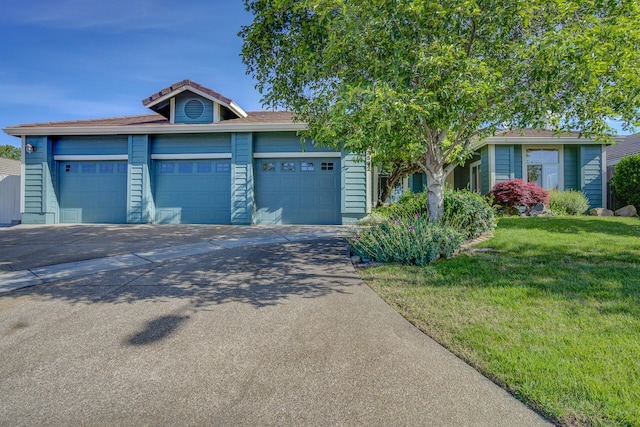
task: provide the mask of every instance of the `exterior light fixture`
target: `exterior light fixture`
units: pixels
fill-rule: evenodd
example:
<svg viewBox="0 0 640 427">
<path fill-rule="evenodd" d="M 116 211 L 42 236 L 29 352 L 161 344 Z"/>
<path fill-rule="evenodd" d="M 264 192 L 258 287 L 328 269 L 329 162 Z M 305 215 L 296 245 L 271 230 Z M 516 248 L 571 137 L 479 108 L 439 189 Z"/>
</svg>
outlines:
<svg viewBox="0 0 640 427">
<path fill-rule="evenodd" d="M 26 144 L 25 147 L 26 152 L 29 154 L 33 153 L 37 151 L 36 147 L 29 143 L 30 144 Z"/>
</svg>

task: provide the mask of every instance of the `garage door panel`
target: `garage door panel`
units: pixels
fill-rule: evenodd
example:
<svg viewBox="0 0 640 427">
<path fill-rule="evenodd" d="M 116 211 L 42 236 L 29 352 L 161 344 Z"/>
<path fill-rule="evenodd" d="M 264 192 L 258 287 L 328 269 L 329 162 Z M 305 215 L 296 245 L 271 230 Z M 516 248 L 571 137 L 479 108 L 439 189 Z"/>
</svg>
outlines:
<svg viewBox="0 0 640 427">
<path fill-rule="evenodd" d="M 59 188 L 60 222 L 67 223 L 126 223 L 127 162 L 109 161 L 102 162 L 96 161 L 65 161 L 59 163 Z"/>
<path fill-rule="evenodd" d="M 156 223 L 227 224 L 231 223 L 231 209 L 230 205 L 231 189 L 230 160 L 225 160 L 157 160 L 155 167 L 155 181 Z"/>
<path fill-rule="evenodd" d="M 291 159 L 261 159 L 256 164 L 256 222 L 266 224 L 340 224 L 340 177 L 339 162 L 335 159 L 315 159 L 311 160 Z"/>
</svg>

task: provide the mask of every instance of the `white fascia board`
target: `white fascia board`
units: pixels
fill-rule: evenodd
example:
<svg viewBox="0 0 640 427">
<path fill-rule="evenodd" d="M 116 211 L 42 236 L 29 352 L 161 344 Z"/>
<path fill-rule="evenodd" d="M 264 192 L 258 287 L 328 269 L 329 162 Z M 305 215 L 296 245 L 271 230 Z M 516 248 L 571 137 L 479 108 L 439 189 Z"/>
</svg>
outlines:
<svg viewBox="0 0 640 427">
<path fill-rule="evenodd" d="M 271 152 L 267 153 L 263 152 L 261 153 L 254 153 L 252 158 L 259 159 L 284 158 L 337 158 L 341 157 L 341 152 Z"/>
<path fill-rule="evenodd" d="M 147 108 L 151 108 L 168 99 L 173 98 L 179 94 L 184 92 L 189 91 L 195 94 L 211 101 L 217 103 L 226 107 L 230 109 L 241 117 L 243 118 L 249 115 L 239 106 L 233 101 L 229 104 L 223 101 L 197 89 L 191 86 L 184 86 L 180 88 L 175 90 L 174 90 L 163 96 L 158 98 L 146 105 Z"/>
<path fill-rule="evenodd" d="M 228 107 L 229 108 L 234 112 L 243 118 L 247 117 L 248 115 L 241 107 L 234 102 L 232 101 Z"/>
<path fill-rule="evenodd" d="M 57 161 L 117 161 L 128 160 L 128 154 L 123 154 L 121 155 L 54 155 L 54 160 Z"/>
<path fill-rule="evenodd" d="M 565 137 L 514 137 L 510 138 L 495 138 L 497 139 L 490 138 L 486 140 L 480 145 L 477 147 L 479 148 L 487 144 L 499 145 L 522 144 L 541 144 L 546 145 L 569 144 L 600 144 L 602 143 L 589 138 Z"/>
<path fill-rule="evenodd" d="M 181 153 L 179 154 L 151 154 L 151 160 L 196 160 L 200 159 L 204 160 L 209 159 L 232 159 L 232 153 Z"/>
<path fill-rule="evenodd" d="M 214 124 L 176 124 L 156 126 L 152 125 L 126 126 L 98 126 L 76 127 L 39 127 L 35 128 L 23 127 L 8 127 L 3 129 L 8 135 L 15 136 L 38 136 L 61 135 L 111 135 L 156 134 L 201 133 L 246 132 L 275 131 L 298 131 L 306 129 L 306 125 L 302 123 L 270 123 L 258 124 L 254 123 L 238 124 L 219 122 Z"/>
</svg>

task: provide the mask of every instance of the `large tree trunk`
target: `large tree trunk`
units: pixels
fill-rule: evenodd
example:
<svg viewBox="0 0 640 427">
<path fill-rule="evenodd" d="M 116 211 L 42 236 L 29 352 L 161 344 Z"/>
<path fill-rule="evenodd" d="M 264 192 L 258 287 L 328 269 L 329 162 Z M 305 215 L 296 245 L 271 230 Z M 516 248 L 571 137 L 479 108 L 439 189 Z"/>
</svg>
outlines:
<svg viewBox="0 0 640 427">
<path fill-rule="evenodd" d="M 438 221 L 442 216 L 444 212 L 444 194 L 445 172 L 443 167 L 439 165 L 427 162 L 425 171 L 427 176 L 428 200 L 428 216 L 431 221 Z"/>
</svg>

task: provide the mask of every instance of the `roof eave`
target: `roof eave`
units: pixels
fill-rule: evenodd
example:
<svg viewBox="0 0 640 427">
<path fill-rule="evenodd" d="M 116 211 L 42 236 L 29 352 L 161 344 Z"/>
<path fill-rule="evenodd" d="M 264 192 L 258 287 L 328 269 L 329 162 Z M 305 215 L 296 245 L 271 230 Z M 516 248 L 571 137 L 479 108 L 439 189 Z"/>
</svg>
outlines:
<svg viewBox="0 0 640 427">
<path fill-rule="evenodd" d="M 306 129 L 306 125 L 302 123 L 249 123 L 239 124 L 218 122 L 214 124 L 182 124 L 158 125 L 101 126 L 71 127 L 21 127 L 17 126 L 4 128 L 5 133 L 12 136 L 32 136 L 85 135 L 148 134 L 206 133 L 240 132 L 277 131 L 298 131 Z"/>
<path fill-rule="evenodd" d="M 215 97 L 192 86 L 186 85 L 171 91 L 164 95 L 144 105 L 154 111 L 156 111 L 152 108 L 159 104 L 184 92 L 189 91 L 211 101 L 227 107 L 240 117 L 243 118 L 247 117 L 248 115 L 243 109 L 232 100 L 228 103 L 219 98 Z"/>
</svg>

